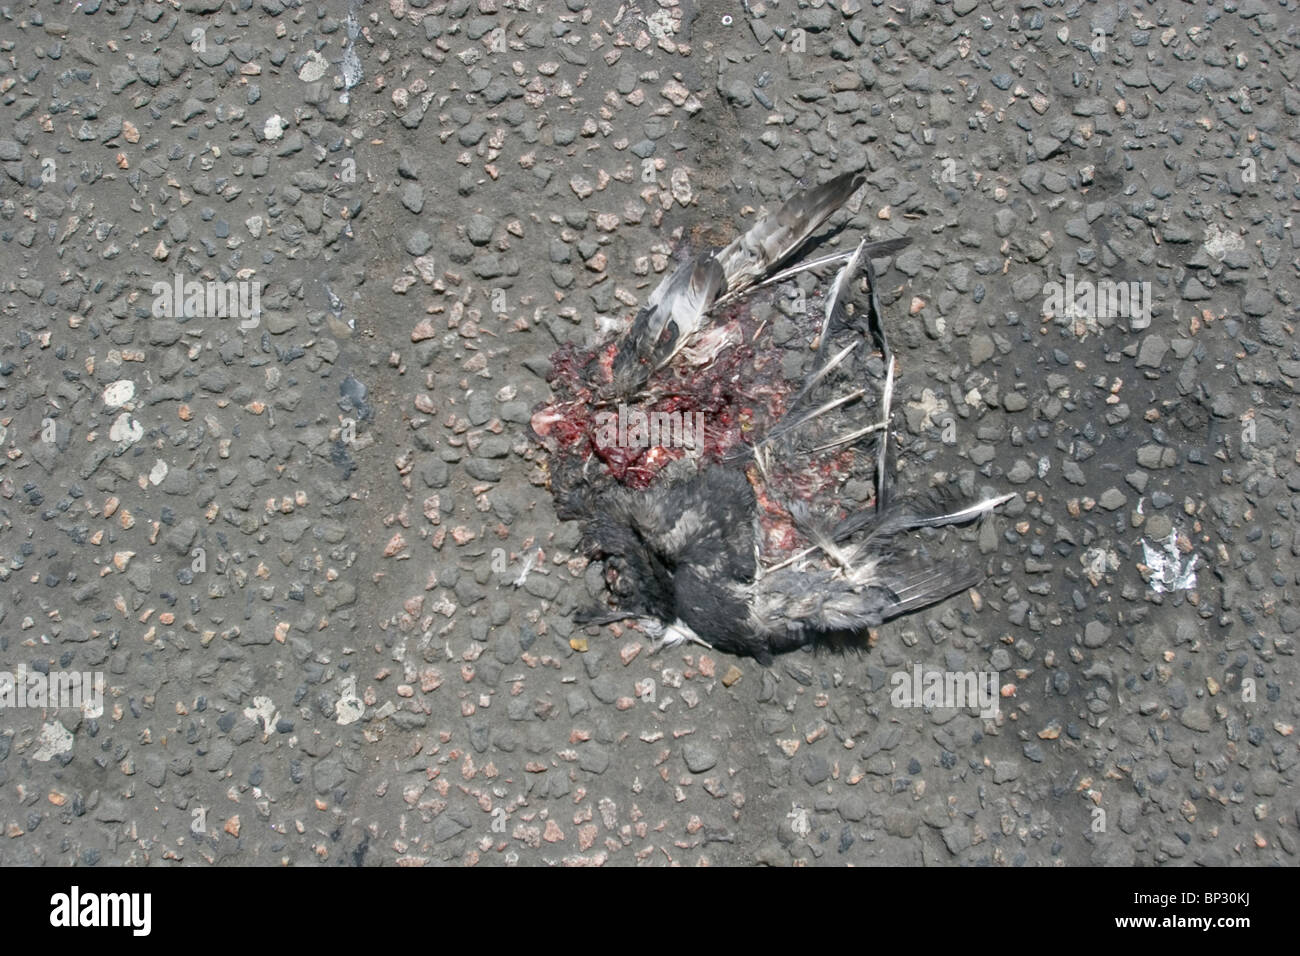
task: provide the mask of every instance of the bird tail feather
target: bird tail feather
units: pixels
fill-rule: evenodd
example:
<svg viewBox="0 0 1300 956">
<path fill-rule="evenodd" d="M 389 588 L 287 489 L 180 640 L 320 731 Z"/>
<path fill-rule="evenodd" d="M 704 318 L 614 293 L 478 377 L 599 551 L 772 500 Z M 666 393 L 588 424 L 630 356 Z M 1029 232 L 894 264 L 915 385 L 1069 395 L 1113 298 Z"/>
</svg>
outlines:
<svg viewBox="0 0 1300 956">
<path fill-rule="evenodd" d="M 979 583 L 982 576 L 978 571 L 955 562 L 918 564 L 902 567 L 892 566 L 885 572 L 883 584 L 891 593 L 894 600 L 884 607 L 881 617 L 885 620 L 940 602 Z"/>
<path fill-rule="evenodd" d="M 892 501 L 884 511 L 859 511 L 847 517 L 837 526 L 832 535 L 834 540 L 841 541 L 865 531 L 867 540 L 887 537 L 924 527 L 944 527 L 972 521 L 993 510 L 1015 497 L 1014 492 L 985 498 L 972 503 L 954 504 L 951 495 L 937 490 L 929 495 L 913 496 Z"/>
</svg>

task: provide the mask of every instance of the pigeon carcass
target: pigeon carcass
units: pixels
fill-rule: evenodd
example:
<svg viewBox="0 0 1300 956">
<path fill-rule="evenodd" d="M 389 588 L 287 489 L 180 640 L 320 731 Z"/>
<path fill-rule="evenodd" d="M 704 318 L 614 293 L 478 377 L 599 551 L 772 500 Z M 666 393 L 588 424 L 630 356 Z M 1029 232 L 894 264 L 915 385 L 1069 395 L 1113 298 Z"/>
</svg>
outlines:
<svg viewBox="0 0 1300 956">
<path fill-rule="evenodd" d="M 550 485 L 560 518 L 580 520 L 586 552 L 604 562 L 608 601 L 577 616 L 585 624 L 631 620 L 668 646 L 688 640 L 769 663 L 773 655 L 827 638 L 858 634 L 887 619 L 945 599 L 975 584 L 982 575 L 968 564 L 910 553 L 908 532 L 974 520 L 1013 497 L 1007 494 L 963 502 L 941 488 L 918 495 L 894 494 L 889 426 L 895 367 L 882 320 L 872 260 L 894 254 L 908 239 L 861 240 L 852 250 L 784 266 L 863 184 L 862 177 L 846 173 L 800 194 L 727 245 L 690 254 L 662 280 L 624 334 L 595 348 L 563 347 L 552 357 L 552 401 L 539 405 L 530 421 L 533 434 L 547 447 Z M 836 270 L 819 309 L 772 317 L 748 306 L 757 291 L 805 273 Z M 844 483 L 874 472 L 874 501 L 865 506 L 845 498 Z M 870 307 L 859 311 L 852 305 L 860 276 L 868 281 Z M 860 452 L 868 437 L 876 441 L 873 455 Z"/>
</svg>

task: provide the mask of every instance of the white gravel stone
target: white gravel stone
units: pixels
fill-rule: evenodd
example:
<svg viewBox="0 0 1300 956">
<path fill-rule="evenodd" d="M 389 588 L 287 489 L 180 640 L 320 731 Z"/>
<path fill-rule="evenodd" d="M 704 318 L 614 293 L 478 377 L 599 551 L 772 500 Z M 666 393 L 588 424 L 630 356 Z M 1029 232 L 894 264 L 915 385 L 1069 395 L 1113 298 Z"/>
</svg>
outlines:
<svg viewBox="0 0 1300 956">
<path fill-rule="evenodd" d="M 36 761 L 47 762 L 59 755 L 71 751 L 73 747 L 73 734 L 69 731 L 58 721 L 44 723 L 36 739 L 32 757 Z"/>
<path fill-rule="evenodd" d="M 132 400 L 135 394 L 135 384 L 132 380 L 124 379 L 113 382 L 107 386 L 103 393 L 103 400 L 108 407 L 113 408 L 119 407 Z"/>
<path fill-rule="evenodd" d="M 299 70 L 298 77 L 304 82 L 314 82 L 322 78 L 329 69 L 329 62 L 317 51 L 310 51 L 307 56 L 307 60 Z"/>
<path fill-rule="evenodd" d="M 143 438 L 143 427 L 130 413 L 124 412 L 113 422 L 109 432 L 110 441 L 119 442 L 126 442 L 133 444 Z"/>
<path fill-rule="evenodd" d="M 357 695 L 356 690 L 357 681 L 355 677 L 343 678 L 340 698 L 336 705 L 336 720 L 341 725 L 349 725 L 360 719 L 364 715 L 365 705 Z"/>
</svg>

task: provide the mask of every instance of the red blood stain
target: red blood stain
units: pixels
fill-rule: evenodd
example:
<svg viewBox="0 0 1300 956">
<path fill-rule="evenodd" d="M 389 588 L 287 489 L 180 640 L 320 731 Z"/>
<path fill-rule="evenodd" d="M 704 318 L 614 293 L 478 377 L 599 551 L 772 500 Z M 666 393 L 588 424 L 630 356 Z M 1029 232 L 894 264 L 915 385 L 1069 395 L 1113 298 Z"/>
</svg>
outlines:
<svg viewBox="0 0 1300 956">
<path fill-rule="evenodd" d="M 736 323 L 739 335 L 703 365 L 692 365 L 682 358 L 651 376 L 642 394 L 621 399 L 627 412 L 703 414 L 704 440 L 700 455 L 707 463 L 736 459 L 743 446 L 755 444 L 783 415 L 799 384 L 782 377 L 782 350 L 760 337 L 766 323 L 757 322 L 746 308 L 735 307 L 718 322 Z M 578 465 L 577 469 L 562 469 L 568 474 L 580 473 L 591 478 L 596 462 L 611 479 L 634 489 L 646 488 L 667 464 L 695 452 L 684 447 L 638 447 L 601 435 L 601 413 L 619 414 L 619 400 L 604 398 L 611 380 L 616 344 L 610 343 L 591 349 L 565 344 L 552 355 L 550 381 L 554 399 L 535 408 L 531 421 L 532 430 L 552 455 L 552 476 L 564 465 Z M 756 494 L 765 553 L 791 553 L 800 546 L 800 537 L 783 502 L 805 501 L 822 520 L 837 521 L 848 513 L 839 503 L 841 485 L 854 473 L 857 451 L 842 447 L 795 461 L 776 461 L 763 478 L 752 464 L 746 469 Z"/>
</svg>

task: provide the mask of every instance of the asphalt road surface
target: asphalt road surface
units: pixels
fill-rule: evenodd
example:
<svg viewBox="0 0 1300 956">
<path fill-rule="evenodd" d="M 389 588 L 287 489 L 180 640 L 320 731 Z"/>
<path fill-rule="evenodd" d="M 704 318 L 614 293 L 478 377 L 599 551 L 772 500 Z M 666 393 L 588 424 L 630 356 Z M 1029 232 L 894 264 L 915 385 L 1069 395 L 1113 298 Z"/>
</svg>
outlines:
<svg viewBox="0 0 1300 956">
<path fill-rule="evenodd" d="M 1300 623 L 1296 208 L 1300 208 L 1300 58 L 1295 0 L 1146 5 L 838 0 L 598 0 L 226 0 L 29 2 L 0 10 L 0 669 L 0 864 L 615 865 L 717 864 L 1296 865 L 1298 844 L 1296 639 Z M 595 342 L 628 321 L 678 253 L 730 239 L 798 189 L 859 169 L 868 181 L 818 247 L 845 250 L 863 233 L 914 239 L 880 274 L 898 365 L 899 483 L 917 489 L 943 480 L 1017 494 L 995 517 L 929 541 L 980 565 L 978 589 L 885 625 L 853 647 L 784 654 L 769 668 L 690 645 L 657 652 L 637 629 L 574 625 L 602 583 L 547 493 L 545 456 L 526 431 L 558 344 Z M 766 296 L 784 339 L 822 290 L 808 275 Z M 997 690 L 988 701 L 953 696 L 975 686 Z"/>
</svg>

